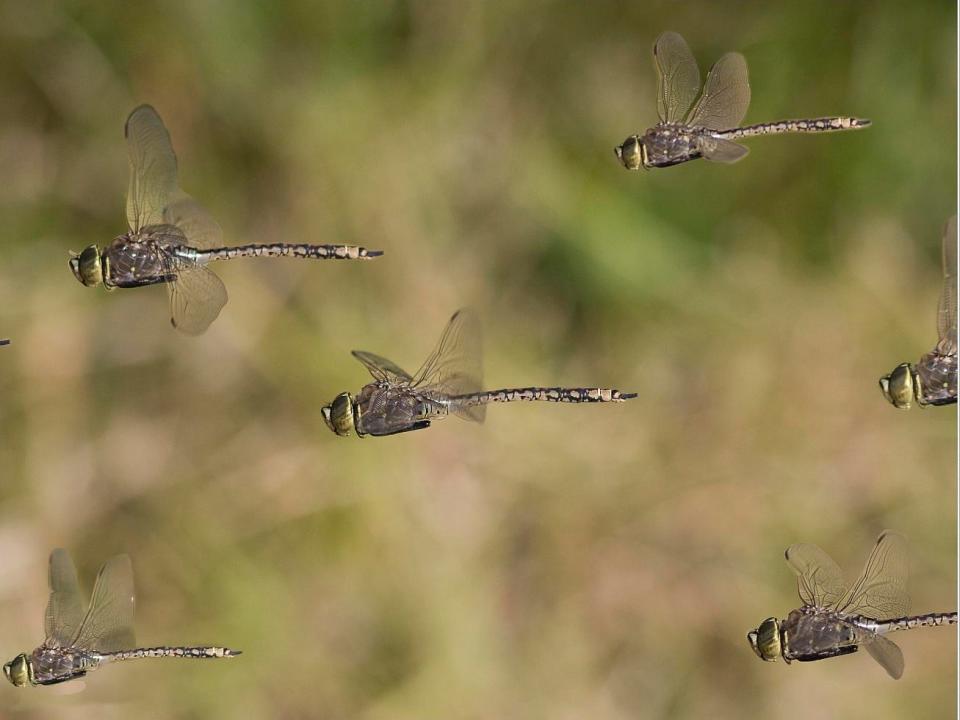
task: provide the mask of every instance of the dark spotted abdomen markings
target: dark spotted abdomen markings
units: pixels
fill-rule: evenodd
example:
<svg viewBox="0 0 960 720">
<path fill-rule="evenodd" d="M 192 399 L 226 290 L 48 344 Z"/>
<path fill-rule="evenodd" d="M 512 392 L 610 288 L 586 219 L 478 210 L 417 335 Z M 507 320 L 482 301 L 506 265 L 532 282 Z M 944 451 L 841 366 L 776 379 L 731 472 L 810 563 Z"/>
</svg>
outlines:
<svg viewBox="0 0 960 720">
<path fill-rule="evenodd" d="M 571 403 L 615 402 L 622 402 L 636 397 L 636 393 L 622 393 L 618 390 L 606 388 L 548 388 L 531 387 L 495 390 L 451 398 L 462 405 L 482 405 L 491 403 L 525 401 L 537 401 Z"/>
<path fill-rule="evenodd" d="M 719 137 L 730 140 L 768 134 L 832 132 L 865 128 L 871 125 L 871 120 L 847 117 L 823 117 L 825 118 L 787 120 L 770 123 L 763 123 L 712 133 Z"/>
<path fill-rule="evenodd" d="M 238 656 L 241 652 L 222 647 L 210 646 L 208 647 L 165 647 L 143 648 L 106 654 L 104 660 L 110 662 L 144 658 L 169 657 L 196 659 L 225 658 Z"/>
<path fill-rule="evenodd" d="M 198 253 L 201 259 L 208 260 L 230 259 L 240 257 L 289 257 L 303 259 L 369 259 L 383 255 L 382 251 L 376 250 L 369 250 L 363 247 L 343 245 L 317 245 L 277 243 L 273 244 L 258 244 L 214 249 Z"/>
<path fill-rule="evenodd" d="M 898 630 L 904 630 L 922 627 L 930 627 L 957 624 L 957 612 L 949 612 L 947 613 L 931 613 L 923 615 L 911 616 L 889 620 L 879 624 L 881 632 L 890 632 Z"/>
</svg>

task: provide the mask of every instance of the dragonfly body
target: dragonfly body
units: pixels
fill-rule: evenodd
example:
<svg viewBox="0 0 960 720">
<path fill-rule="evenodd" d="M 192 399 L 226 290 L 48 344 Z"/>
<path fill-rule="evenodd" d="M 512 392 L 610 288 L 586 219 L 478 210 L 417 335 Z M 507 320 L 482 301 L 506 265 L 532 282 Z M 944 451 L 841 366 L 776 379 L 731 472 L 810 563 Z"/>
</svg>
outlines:
<svg viewBox="0 0 960 720">
<path fill-rule="evenodd" d="M 937 313 L 938 341 L 934 349 L 923 355 L 916 364 L 902 363 L 880 379 L 879 384 L 884 397 L 897 408 L 909 409 L 915 401 L 921 407 L 930 405 L 937 406 L 957 403 L 958 357 L 957 318 L 957 237 L 956 216 L 946 223 L 942 240 L 943 285 Z"/>
<path fill-rule="evenodd" d="M 789 120 L 741 126 L 751 98 L 746 61 L 740 53 L 727 53 L 713 66 L 701 91 L 699 70 L 691 51 L 679 33 L 667 32 L 660 36 L 654 46 L 654 57 L 658 75 L 658 111 L 660 122 L 641 135 L 629 136 L 614 152 L 627 169 L 667 167 L 703 157 L 712 161 L 726 163 L 736 162 L 748 153 L 748 148 L 734 141 L 760 135 L 795 133 L 816 133 L 859 129 L 870 125 L 870 120 L 848 117 L 829 117 Z"/>
<path fill-rule="evenodd" d="M 343 392 L 322 410 L 325 422 L 332 431 L 341 436 L 349 434 L 383 436 L 427 428 L 435 420 L 451 415 L 478 422 L 484 421 L 486 405 L 494 403 L 532 401 L 570 403 L 622 402 L 637 395 L 609 388 L 526 387 L 489 390 L 481 390 L 481 348 L 479 327 L 472 313 L 460 310 L 452 317 L 437 347 L 414 377 L 389 360 L 365 351 L 354 351 L 354 356 L 364 364 L 374 378 L 355 397 Z"/>
<path fill-rule="evenodd" d="M 799 592 L 804 604 L 789 613 L 785 619 L 769 618 L 748 634 L 748 640 L 755 653 L 763 660 L 774 661 L 780 656 L 788 663 L 793 661 L 808 662 L 849 654 L 864 649 L 896 679 L 903 675 L 904 661 L 900 648 L 884 636 L 892 632 L 957 623 L 957 612 L 910 615 L 906 613 L 910 601 L 906 591 L 906 559 L 905 542 L 900 535 L 886 530 L 880 537 L 858 580 L 847 589 L 838 566 L 819 547 L 804 544 L 791 546 L 786 553 L 787 562 L 797 575 Z"/>
<path fill-rule="evenodd" d="M 218 646 L 135 648 L 133 627 L 134 599 L 132 567 L 126 555 L 115 556 L 100 568 L 88 608 L 84 609 L 74 566 L 65 550 L 57 549 L 50 556 L 50 596 L 45 615 L 46 640 L 30 654 L 22 653 L 3 666 L 4 675 L 15 686 L 56 684 L 80 677 L 105 664 L 136 659 L 170 657 L 197 659 L 227 658 L 239 655 L 240 651 Z"/>
<path fill-rule="evenodd" d="M 128 118 L 125 129 L 130 161 L 130 183 L 127 200 L 129 232 L 116 238 L 102 250 L 93 244 L 69 262 L 76 279 L 89 288 L 103 283 L 108 288 L 130 288 L 163 283 L 169 289 L 172 324 L 184 333 L 195 335 L 204 332 L 226 303 L 227 293 L 220 279 L 205 267 L 210 261 L 247 257 L 281 257 L 324 260 L 365 260 L 380 256 L 383 252 L 358 246 L 273 243 L 229 247 L 222 244 L 222 229 L 205 209 L 178 187 L 176 159 L 168 132 L 154 108 L 144 105 L 135 109 Z"/>
</svg>

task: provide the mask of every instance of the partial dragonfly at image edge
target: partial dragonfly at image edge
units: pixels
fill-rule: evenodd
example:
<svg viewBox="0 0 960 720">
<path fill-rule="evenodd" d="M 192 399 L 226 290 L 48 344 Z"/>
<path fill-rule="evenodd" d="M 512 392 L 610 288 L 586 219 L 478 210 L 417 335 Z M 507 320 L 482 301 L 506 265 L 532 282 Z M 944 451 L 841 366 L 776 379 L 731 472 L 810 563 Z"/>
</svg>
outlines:
<svg viewBox="0 0 960 720">
<path fill-rule="evenodd" d="M 880 378 L 879 386 L 883 395 L 891 405 L 899 409 L 910 409 L 915 401 L 920 408 L 957 404 L 958 368 L 957 306 L 957 254 L 958 248 L 957 219 L 954 215 L 945 223 L 941 244 L 942 268 L 943 278 L 937 313 L 938 341 L 932 350 L 926 353 L 914 364 L 907 362 L 901 363 L 889 373 Z"/>
<path fill-rule="evenodd" d="M 632 170 L 668 167 L 700 158 L 727 164 L 737 162 L 748 154 L 749 149 L 736 140 L 763 135 L 794 133 L 816 133 L 862 129 L 871 125 L 871 120 L 852 117 L 825 117 L 785 120 L 741 126 L 751 99 L 746 59 L 738 52 L 725 53 L 712 67 L 701 90 L 699 68 L 687 43 L 678 33 L 669 31 L 661 34 L 655 42 L 653 52 L 658 81 L 657 97 L 658 123 L 641 135 L 632 135 L 613 150 L 617 158 L 625 168 Z"/>
<path fill-rule="evenodd" d="M 245 257 L 282 257 L 319 260 L 369 260 L 383 255 L 383 251 L 348 245 L 293 243 L 250 244 L 232 247 L 222 245 L 222 228 L 199 203 L 179 188 L 177 160 L 168 131 L 158 113 L 150 105 L 141 105 L 131 112 L 125 124 L 130 170 L 126 210 L 129 230 L 102 248 L 92 244 L 70 259 L 69 265 L 76 279 L 85 286 L 94 287 L 102 284 L 109 289 L 164 284 L 168 289 L 171 321 L 174 327 L 188 335 L 201 335 L 217 317 L 227 301 L 227 291 L 221 280 L 207 266 L 210 262 Z"/>
<path fill-rule="evenodd" d="M 44 643 L 29 654 L 22 653 L 3 665 L 4 676 L 16 687 L 57 684 L 85 676 L 89 672 L 105 664 L 143 658 L 175 657 L 191 659 L 231 658 L 242 652 L 219 646 L 136 647 L 134 630 L 135 598 L 132 565 L 128 555 L 117 555 L 102 565 L 98 573 L 88 607 L 84 602 L 80 592 L 76 569 L 68 553 L 59 547 L 50 554 L 48 574 L 49 596 L 44 616 Z"/>
<path fill-rule="evenodd" d="M 636 393 L 625 393 L 612 388 L 525 387 L 483 390 L 482 355 L 482 332 L 476 315 L 468 309 L 460 309 L 452 316 L 434 350 L 416 373 L 411 375 L 392 361 L 371 352 L 355 350 L 352 355 L 365 366 L 373 379 L 355 396 L 348 392 L 341 393 L 321 410 L 325 425 L 339 437 L 355 433 L 360 437 L 393 435 L 428 428 L 433 421 L 452 415 L 474 422 L 484 422 L 487 405 L 504 402 L 535 401 L 569 403 L 622 402 L 636 397 Z"/>
</svg>

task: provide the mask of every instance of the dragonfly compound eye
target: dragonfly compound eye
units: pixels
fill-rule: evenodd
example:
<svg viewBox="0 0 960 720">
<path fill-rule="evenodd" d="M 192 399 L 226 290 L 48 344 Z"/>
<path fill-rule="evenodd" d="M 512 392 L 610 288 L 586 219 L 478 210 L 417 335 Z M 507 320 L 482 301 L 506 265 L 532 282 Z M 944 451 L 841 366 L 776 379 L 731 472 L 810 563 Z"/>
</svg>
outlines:
<svg viewBox="0 0 960 720">
<path fill-rule="evenodd" d="M 353 402 L 349 393 L 345 392 L 338 395 L 331 404 L 322 408 L 322 414 L 327 425 L 337 436 L 348 436 L 355 428 L 355 420 Z"/>
<path fill-rule="evenodd" d="M 756 655 L 765 661 L 775 661 L 780 654 L 781 650 L 779 622 L 776 618 L 766 618 L 757 629 L 748 633 L 747 638 Z"/>
<path fill-rule="evenodd" d="M 30 680 L 29 663 L 26 654 L 20 654 L 13 660 L 4 664 L 3 669 L 4 674 L 10 683 L 17 687 L 23 687 L 29 684 Z"/>
<path fill-rule="evenodd" d="M 95 245 L 91 245 L 85 249 L 78 257 L 71 258 L 70 263 L 71 270 L 76 278 L 84 285 L 90 287 L 96 286 L 103 282 L 103 273 L 101 259 L 99 251 Z"/>
<path fill-rule="evenodd" d="M 883 377 L 879 381 L 881 390 L 887 400 L 897 408 L 909 409 L 916 392 L 915 381 L 909 364 L 903 363 L 895 368 L 890 374 Z"/>
<path fill-rule="evenodd" d="M 633 170 L 639 169 L 643 164 L 641 142 L 637 136 L 631 136 L 624 141 L 621 145 L 615 148 L 615 154 L 626 169 Z"/>
</svg>

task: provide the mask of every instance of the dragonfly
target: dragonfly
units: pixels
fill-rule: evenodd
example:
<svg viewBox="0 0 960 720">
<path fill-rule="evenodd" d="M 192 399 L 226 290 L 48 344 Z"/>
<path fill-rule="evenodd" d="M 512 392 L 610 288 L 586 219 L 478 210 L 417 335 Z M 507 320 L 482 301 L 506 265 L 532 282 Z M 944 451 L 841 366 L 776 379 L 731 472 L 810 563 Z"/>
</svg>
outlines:
<svg viewBox="0 0 960 720">
<path fill-rule="evenodd" d="M 223 246 L 221 227 L 200 204 L 178 187 L 177 161 L 168 131 L 156 110 L 148 105 L 141 105 L 131 112 L 124 126 L 130 165 L 130 177 L 126 207 L 129 230 L 101 250 L 94 244 L 71 257 L 69 264 L 77 280 L 87 287 L 130 288 L 164 283 L 169 291 L 171 321 L 175 328 L 188 335 L 201 335 L 217 317 L 227 301 L 227 292 L 222 282 L 206 265 L 213 261 L 245 257 L 286 257 L 321 260 L 367 260 L 383 255 L 382 251 L 347 245 L 319 245 L 287 243 L 254 244 L 231 247 Z"/>
<path fill-rule="evenodd" d="M 797 575 L 799 594 L 804 606 L 790 612 L 786 619 L 768 618 L 746 636 L 756 655 L 766 661 L 775 661 L 779 655 L 786 661 L 814 661 L 853 653 L 862 648 L 896 680 L 903 675 L 904 661 L 900 648 L 885 636 L 892 632 L 923 627 L 957 624 L 957 612 L 909 615 L 909 597 L 906 591 L 907 563 L 906 541 L 901 534 L 887 530 L 880 535 L 859 578 L 849 589 L 844 583 L 839 566 L 820 548 L 811 544 L 794 544 L 786 550 L 786 561 Z"/>
<path fill-rule="evenodd" d="M 753 136 L 790 133 L 816 133 L 860 129 L 870 126 L 871 120 L 849 117 L 826 117 L 788 120 L 740 126 L 746 114 L 751 97 L 746 60 L 739 52 L 726 53 L 713 65 L 701 90 L 699 70 L 695 58 L 685 40 L 677 32 L 665 32 L 656 40 L 653 50 L 658 79 L 657 103 L 659 123 L 641 135 L 632 135 L 614 149 L 616 156 L 628 170 L 672 166 L 702 157 L 714 162 L 734 163 L 748 154 L 749 148 L 735 141 Z"/>
<path fill-rule="evenodd" d="M 957 220 L 955 215 L 946 223 L 942 241 L 942 259 L 944 280 L 937 313 L 938 341 L 933 349 L 922 356 L 917 364 L 901 363 L 891 372 L 880 379 L 879 384 L 884 397 L 897 408 L 909 409 L 915 400 L 920 407 L 953 404 L 957 402 L 958 351 L 957 318 Z"/>
<path fill-rule="evenodd" d="M 503 402 L 536 401 L 572 403 L 620 402 L 637 397 L 635 393 L 623 393 L 616 389 L 596 388 L 528 387 L 482 391 L 482 346 L 480 325 L 473 311 L 461 309 L 452 316 L 434 350 L 414 376 L 387 358 L 365 351 L 352 350 L 352 355 L 365 366 L 373 378 L 355 397 L 348 392 L 342 393 L 321 410 L 327 427 L 339 436 L 347 436 L 354 432 L 359 436 L 385 436 L 427 428 L 435 420 L 451 415 L 473 422 L 484 422 L 487 404 Z"/>
<path fill-rule="evenodd" d="M 16 687 L 56 684 L 85 676 L 88 672 L 108 663 L 144 658 L 173 657 L 199 659 L 236 657 L 242 652 L 218 646 L 138 648 L 135 643 L 133 624 L 135 604 L 132 565 L 128 555 L 119 555 L 108 560 L 99 570 L 88 607 L 84 607 L 75 567 L 67 551 L 55 548 L 49 559 L 49 579 L 50 593 L 44 620 L 45 642 L 29 654 L 22 653 L 3 666 L 4 676 Z"/>
</svg>

